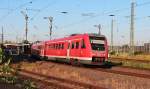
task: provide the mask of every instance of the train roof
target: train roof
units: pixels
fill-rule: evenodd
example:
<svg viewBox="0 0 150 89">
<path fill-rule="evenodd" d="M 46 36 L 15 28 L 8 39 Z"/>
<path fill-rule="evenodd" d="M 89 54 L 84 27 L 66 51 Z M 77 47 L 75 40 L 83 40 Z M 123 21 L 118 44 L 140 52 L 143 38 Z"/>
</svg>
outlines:
<svg viewBox="0 0 150 89">
<path fill-rule="evenodd" d="M 105 35 L 101 35 L 94 33 L 90 33 L 87 35 L 92 36 L 101 37 L 105 37 Z"/>
<path fill-rule="evenodd" d="M 68 40 L 72 38 L 79 38 L 85 36 L 91 36 L 102 37 L 106 37 L 104 35 L 100 35 L 95 33 L 86 33 L 84 34 L 72 34 L 69 36 L 62 38 L 55 39 L 46 41 L 44 42 L 57 41 L 64 40 Z"/>
<path fill-rule="evenodd" d="M 106 37 L 104 35 L 100 35 L 95 33 L 87 33 L 83 34 L 72 34 L 69 36 L 62 38 L 55 39 L 51 40 L 43 41 L 35 43 L 33 44 L 40 45 L 46 42 L 46 43 L 49 42 L 57 41 L 68 40 L 74 38 L 79 38 L 85 36 L 91 36 L 102 37 Z"/>
<path fill-rule="evenodd" d="M 72 34 L 69 36 L 74 36 L 85 35 L 86 34 L 90 36 L 102 37 L 106 37 L 104 35 L 100 35 L 96 33 L 87 33 L 83 34 Z"/>
</svg>

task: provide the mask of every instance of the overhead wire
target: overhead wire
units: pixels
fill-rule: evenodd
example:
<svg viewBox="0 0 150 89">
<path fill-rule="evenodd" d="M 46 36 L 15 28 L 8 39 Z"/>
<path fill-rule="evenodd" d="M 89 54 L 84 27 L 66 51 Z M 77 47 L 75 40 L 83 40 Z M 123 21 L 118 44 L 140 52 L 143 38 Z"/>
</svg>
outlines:
<svg viewBox="0 0 150 89">
<path fill-rule="evenodd" d="M 49 7 L 55 4 L 56 4 L 57 1 L 55 0 L 54 1 L 49 3 L 45 6 L 40 9 L 39 10 L 36 14 L 34 14 L 31 18 L 32 21 L 42 12 Z"/>
<path fill-rule="evenodd" d="M 127 10 L 127 8 L 124 8 L 120 9 L 112 11 L 106 12 L 93 16 L 89 17 L 85 19 L 83 19 L 79 21 L 66 25 L 60 28 L 67 28 L 71 26 L 79 24 L 83 22 L 85 22 L 92 19 L 97 17 L 102 16 L 105 14 L 108 14 L 106 15 L 110 14 L 122 11 Z"/>
<path fill-rule="evenodd" d="M 105 13 L 104 11 L 104 13 L 100 13 L 100 14 L 95 16 L 84 19 L 78 21 L 67 25 L 60 27 L 63 28 L 67 28 L 72 26 L 75 25 L 85 22 L 92 19 L 100 16 L 104 16 L 104 14 L 108 14 L 106 15 L 110 14 L 124 11 L 130 9 L 130 7 L 126 7 L 128 8 L 117 9 L 119 10 L 110 11 Z M 136 4 L 135 8 L 136 7 L 140 7 L 145 5 L 149 5 L 150 3 L 150 1 L 142 3 L 139 4 Z"/>
<path fill-rule="evenodd" d="M 112 11 L 102 13 L 98 15 L 93 16 L 85 19 L 80 20 L 76 22 L 74 22 L 70 24 L 60 27 L 62 28 L 66 28 L 71 26 L 76 25 L 81 23 L 92 19 L 97 17 L 102 16 L 106 14 L 110 14 L 123 11 L 127 10 L 131 7 L 126 7 L 128 8 L 124 8 Z M 35 1 L 37 0 L 32 0 L 30 1 L 20 5 L 14 9 L 11 9 L 11 12 L 9 12 L 5 15 L 0 18 L 0 21 L 4 20 L 4 19 L 15 11 L 27 5 L 27 4 L 31 4 Z M 50 6 L 56 3 L 56 1 L 56 0 L 52 2 L 54 3 L 49 3 L 45 6 L 40 9 L 35 15 L 34 14 L 32 18 L 31 16 L 31 20 L 32 20 L 38 16 L 39 14 Z M 149 5 L 150 3 L 150 1 L 142 3 L 141 4 L 137 4 L 136 7 L 144 6 L 145 5 Z M 6 8 L 0 8 L 1 9 L 8 9 Z"/>
<path fill-rule="evenodd" d="M 14 9 L 6 8 L 0 8 L 0 10 L 12 10 Z"/>
<path fill-rule="evenodd" d="M 147 5 L 150 5 L 150 1 L 142 3 L 139 4 L 136 4 L 135 7 L 139 7 Z M 140 21 L 138 20 L 142 20 L 149 17 L 147 16 L 143 16 L 141 17 L 137 17 L 133 20 Z M 125 16 L 126 18 L 130 18 L 130 16 Z M 121 24 L 121 22 L 120 22 L 116 24 Z"/>
<path fill-rule="evenodd" d="M 29 1 L 20 5 L 14 9 L 11 9 L 11 11 L 1 17 L 0 20 L 1 21 L 5 19 L 11 14 L 15 11 L 29 4 L 31 4 L 35 1 L 37 0 L 32 0 L 30 1 Z"/>
<path fill-rule="evenodd" d="M 146 2 L 140 4 L 136 4 L 136 7 L 139 7 L 145 5 L 149 5 L 150 3 L 150 1 Z"/>
</svg>

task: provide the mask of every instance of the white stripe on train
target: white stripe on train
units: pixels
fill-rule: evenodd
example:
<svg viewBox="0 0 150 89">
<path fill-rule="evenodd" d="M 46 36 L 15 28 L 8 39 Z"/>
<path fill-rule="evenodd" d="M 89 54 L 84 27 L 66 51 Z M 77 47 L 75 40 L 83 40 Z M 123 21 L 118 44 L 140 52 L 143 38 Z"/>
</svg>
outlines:
<svg viewBox="0 0 150 89">
<path fill-rule="evenodd" d="M 69 58 L 80 59 L 81 60 L 92 60 L 92 58 L 90 57 L 79 57 L 69 56 Z M 55 58 L 53 57 L 58 58 L 68 58 L 67 56 L 59 56 L 49 55 L 45 55 L 47 57 L 51 57 Z M 44 55 L 40 55 L 43 56 L 44 56 Z"/>
</svg>

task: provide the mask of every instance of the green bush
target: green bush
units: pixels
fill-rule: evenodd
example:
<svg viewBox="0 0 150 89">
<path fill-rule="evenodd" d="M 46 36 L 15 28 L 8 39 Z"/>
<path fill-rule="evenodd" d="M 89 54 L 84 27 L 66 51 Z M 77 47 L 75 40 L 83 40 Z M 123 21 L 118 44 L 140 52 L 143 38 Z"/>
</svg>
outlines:
<svg viewBox="0 0 150 89">
<path fill-rule="evenodd" d="M 36 89 L 36 88 L 35 84 L 31 81 L 30 80 L 27 80 L 23 81 L 23 89 Z"/>
<path fill-rule="evenodd" d="M 3 76 L 0 77 L 0 81 L 4 82 L 5 83 L 13 84 L 17 84 L 19 80 L 19 84 L 21 84 L 22 89 L 36 89 L 36 87 L 34 83 L 29 80 L 25 80 L 20 82 L 20 79 L 15 75 L 19 72 L 18 71 L 17 69 L 13 69 L 10 65 L 11 60 L 12 60 L 11 56 L 4 57 L 4 54 L 2 50 L 0 48 L 0 64 L 2 64 L 2 66 L 0 68 L 0 74 Z"/>
<path fill-rule="evenodd" d="M 17 77 L 15 76 L 2 76 L 4 77 L 0 78 L 0 80 L 6 83 L 12 84 L 16 83 Z"/>
<path fill-rule="evenodd" d="M 110 55 L 115 55 L 117 53 L 114 51 L 109 52 Z"/>
<path fill-rule="evenodd" d="M 134 52 L 134 56 L 135 55 L 143 54 L 143 52 Z"/>
</svg>

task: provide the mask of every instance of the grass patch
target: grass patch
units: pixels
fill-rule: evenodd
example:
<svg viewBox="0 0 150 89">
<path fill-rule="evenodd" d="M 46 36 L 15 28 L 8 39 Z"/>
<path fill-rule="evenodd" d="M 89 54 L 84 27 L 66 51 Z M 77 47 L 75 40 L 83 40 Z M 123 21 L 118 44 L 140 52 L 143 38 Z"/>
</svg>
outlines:
<svg viewBox="0 0 150 89">
<path fill-rule="evenodd" d="M 0 82 L 5 84 L 8 85 L 10 84 L 14 85 L 14 86 L 19 88 L 20 89 L 37 89 L 34 83 L 35 82 L 33 82 L 30 80 L 24 80 L 19 77 L 18 76 L 18 72 L 19 74 L 18 69 L 19 68 L 15 68 L 15 69 L 10 66 L 10 63 L 12 59 L 10 57 L 6 62 L 0 65 Z M 12 85 L 11 87 L 13 87 Z"/>
<path fill-rule="evenodd" d="M 132 67 L 133 68 L 146 69 L 150 69 L 150 62 L 145 63 L 134 61 L 120 60 L 109 60 L 112 62 L 116 63 L 120 63 L 121 61 L 122 65 L 123 66 Z"/>
<path fill-rule="evenodd" d="M 110 55 L 110 58 L 118 58 L 127 59 L 140 60 L 146 60 L 150 61 L 150 55 L 148 54 L 140 54 L 132 55 L 132 56 L 127 53 L 121 53 L 117 55 Z"/>
</svg>

